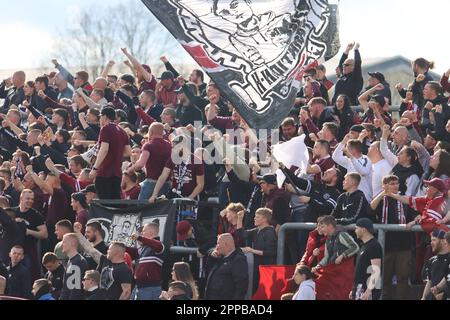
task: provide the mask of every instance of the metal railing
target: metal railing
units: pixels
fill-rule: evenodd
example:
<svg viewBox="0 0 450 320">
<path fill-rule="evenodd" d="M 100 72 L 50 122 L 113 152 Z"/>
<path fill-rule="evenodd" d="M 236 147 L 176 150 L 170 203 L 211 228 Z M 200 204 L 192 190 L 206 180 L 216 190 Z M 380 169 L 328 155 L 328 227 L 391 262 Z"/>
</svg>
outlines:
<svg viewBox="0 0 450 320">
<path fill-rule="evenodd" d="M 313 230 L 317 228 L 317 223 L 285 223 L 280 227 L 278 235 L 277 254 L 277 265 L 284 265 L 285 242 L 286 236 L 286 231 L 291 230 Z M 374 230 L 378 232 L 378 240 L 382 248 L 384 258 L 386 232 L 425 232 L 421 226 L 413 226 L 412 230 L 407 230 L 405 225 L 381 224 L 374 224 Z M 356 229 L 356 225 L 355 224 L 347 226 L 338 226 L 339 230 L 352 231 Z M 381 270 L 381 279 L 383 279 L 384 273 L 384 267 Z M 383 291 L 383 281 L 380 281 L 380 290 Z"/>
<path fill-rule="evenodd" d="M 284 259 L 285 243 L 286 235 L 286 231 L 291 230 L 314 230 L 318 225 L 314 223 L 284 223 L 280 228 L 278 235 L 277 258 L 277 265 L 283 265 Z M 414 226 L 411 230 L 407 230 L 405 225 L 379 224 L 374 224 L 374 230 L 378 232 L 378 240 L 383 249 L 383 254 L 385 247 L 385 236 L 386 232 L 424 232 L 421 226 Z M 342 230 L 351 231 L 356 229 L 356 225 L 351 225 L 347 226 L 337 226 Z"/>
</svg>

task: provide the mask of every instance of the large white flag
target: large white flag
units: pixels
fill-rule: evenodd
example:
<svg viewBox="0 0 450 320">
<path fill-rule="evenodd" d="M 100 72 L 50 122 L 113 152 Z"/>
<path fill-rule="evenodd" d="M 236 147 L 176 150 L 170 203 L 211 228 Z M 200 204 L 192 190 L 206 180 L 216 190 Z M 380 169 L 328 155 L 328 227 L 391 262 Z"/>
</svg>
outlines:
<svg viewBox="0 0 450 320">
<path fill-rule="evenodd" d="M 306 172 L 309 160 L 309 155 L 307 147 L 304 141 L 306 137 L 305 135 L 301 135 L 292 139 L 287 142 L 275 145 L 272 153 L 276 161 L 282 163 L 289 169 L 294 166 L 300 169 L 301 172 Z M 276 170 L 279 188 L 281 186 L 286 178 L 284 174 L 280 170 Z"/>
</svg>

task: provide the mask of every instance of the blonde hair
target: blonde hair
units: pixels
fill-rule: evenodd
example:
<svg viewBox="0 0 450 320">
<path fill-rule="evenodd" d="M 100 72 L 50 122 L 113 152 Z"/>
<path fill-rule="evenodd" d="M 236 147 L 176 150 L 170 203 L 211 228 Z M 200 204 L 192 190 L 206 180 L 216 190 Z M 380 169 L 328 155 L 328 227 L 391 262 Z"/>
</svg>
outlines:
<svg viewBox="0 0 450 320">
<path fill-rule="evenodd" d="M 255 215 L 259 215 L 263 217 L 267 220 L 268 223 L 270 223 L 272 218 L 272 210 L 268 208 L 259 208 L 255 213 Z"/>
<path fill-rule="evenodd" d="M 241 211 L 245 210 L 245 208 L 243 204 L 239 203 L 230 203 L 226 208 L 227 211 L 232 211 L 236 213 L 237 213 Z"/>
</svg>

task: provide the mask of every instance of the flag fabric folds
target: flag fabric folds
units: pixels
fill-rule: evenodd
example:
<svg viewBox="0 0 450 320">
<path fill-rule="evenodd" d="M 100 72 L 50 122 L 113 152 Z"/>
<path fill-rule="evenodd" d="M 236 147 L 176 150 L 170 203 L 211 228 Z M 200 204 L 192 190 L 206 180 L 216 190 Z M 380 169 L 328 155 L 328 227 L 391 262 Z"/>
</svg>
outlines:
<svg viewBox="0 0 450 320">
<path fill-rule="evenodd" d="M 253 297 L 253 300 L 280 300 L 282 295 L 290 291 L 289 279 L 293 276 L 295 270 L 295 266 L 259 266 L 260 277 L 258 289 L 257 290 Z"/>
<path fill-rule="evenodd" d="M 219 87 L 224 97 L 230 101 L 252 129 L 267 128 L 272 129 L 277 127 L 293 106 L 300 84 L 297 77 L 309 66 L 331 58 L 337 53 L 340 47 L 338 33 L 338 11 L 336 5 L 330 5 L 327 0 L 142 0 L 155 17 L 164 25 Z"/>
<path fill-rule="evenodd" d="M 309 155 L 307 147 L 304 141 L 306 136 L 302 135 L 294 138 L 286 142 L 278 144 L 273 147 L 273 155 L 277 162 L 283 163 L 284 166 L 289 169 L 292 167 L 300 168 L 302 172 L 306 172 L 309 160 Z M 276 170 L 277 178 L 277 182 L 280 189 L 286 178 L 285 174 L 280 170 Z"/>
</svg>

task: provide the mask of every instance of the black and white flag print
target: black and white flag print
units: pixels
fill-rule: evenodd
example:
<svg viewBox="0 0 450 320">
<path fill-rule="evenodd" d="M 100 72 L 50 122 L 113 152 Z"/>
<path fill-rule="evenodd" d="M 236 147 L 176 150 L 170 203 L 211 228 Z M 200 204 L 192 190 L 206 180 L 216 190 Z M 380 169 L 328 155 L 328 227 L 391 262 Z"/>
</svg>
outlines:
<svg viewBox="0 0 450 320">
<path fill-rule="evenodd" d="M 338 51 L 340 47 L 338 32 L 338 6 L 329 4 L 327 0 L 142 0 L 148 8 L 173 35 L 218 86 L 223 94 L 235 107 L 251 128 L 276 128 L 291 109 L 300 86 L 299 76 L 308 67 L 332 58 Z"/>
</svg>

